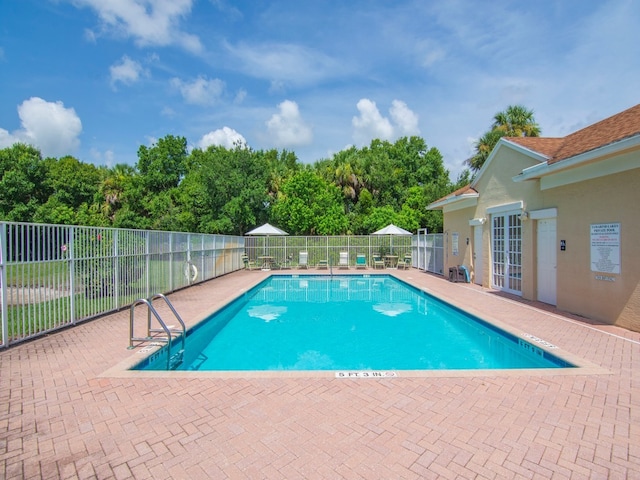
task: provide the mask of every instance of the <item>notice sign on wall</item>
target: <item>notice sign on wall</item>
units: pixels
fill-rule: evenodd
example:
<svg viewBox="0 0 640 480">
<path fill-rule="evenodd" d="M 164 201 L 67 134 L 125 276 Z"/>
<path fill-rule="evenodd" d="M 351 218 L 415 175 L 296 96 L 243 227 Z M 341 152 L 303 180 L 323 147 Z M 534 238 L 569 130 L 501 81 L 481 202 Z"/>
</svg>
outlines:
<svg viewBox="0 0 640 480">
<path fill-rule="evenodd" d="M 607 223 L 605 224 L 591 224 L 591 271 L 620 274 L 620 223 Z"/>
</svg>

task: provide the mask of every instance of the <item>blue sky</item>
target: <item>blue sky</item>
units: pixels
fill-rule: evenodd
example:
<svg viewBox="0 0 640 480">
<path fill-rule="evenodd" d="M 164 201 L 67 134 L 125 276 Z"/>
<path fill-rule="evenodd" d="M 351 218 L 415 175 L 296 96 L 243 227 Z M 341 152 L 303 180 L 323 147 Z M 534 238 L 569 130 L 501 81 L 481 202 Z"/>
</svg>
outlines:
<svg viewBox="0 0 640 480">
<path fill-rule="evenodd" d="M 37 145 L 45 156 L 71 155 L 96 165 L 136 164 L 138 148 L 168 134 L 185 136 L 191 148 L 215 144 L 230 146 L 239 139 L 254 149 L 285 149 L 295 151 L 301 161 L 311 163 L 353 145 L 361 147 L 376 137 L 393 141 L 402 136 L 418 135 L 442 153 L 453 180 L 464 167 L 464 160 L 472 155 L 474 142 L 489 128 L 494 114 L 515 103 L 533 109 L 544 136 L 562 136 L 640 103 L 640 51 L 638 47 L 640 0 L 449 1 L 312 0 L 5 0 L 0 3 L 0 148 L 21 141 Z"/>
</svg>

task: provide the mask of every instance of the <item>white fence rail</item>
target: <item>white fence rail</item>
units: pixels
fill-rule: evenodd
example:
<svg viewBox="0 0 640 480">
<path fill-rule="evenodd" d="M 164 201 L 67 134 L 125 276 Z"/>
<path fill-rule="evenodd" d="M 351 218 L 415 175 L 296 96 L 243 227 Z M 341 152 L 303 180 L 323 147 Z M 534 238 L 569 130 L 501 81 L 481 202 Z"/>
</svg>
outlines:
<svg viewBox="0 0 640 480">
<path fill-rule="evenodd" d="M 2 324 L 0 347 L 5 347 L 127 306 L 140 298 L 147 298 L 157 293 L 168 293 L 242 268 L 241 255 L 244 250 L 244 237 L 232 236 L 90 227 L 0 222 L 0 288 L 2 304 Z"/>
<path fill-rule="evenodd" d="M 341 252 L 348 252 L 348 265 L 355 266 L 357 255 L 364 255 L 369 263 L 375 255 L 381 256 L 392 255 L 401 258 L 412 253 L 412 236 L 376 235 L 366 235 L 360 236 L 348 235 L 338 236 L 280 236 L 258 237 L 245 237 L 245 246 L 246 252 L 250 259 L 260 261 L 261 256 L 271 256 L 277 265 L 289 262 L 295 265 L 299 260 L 301 252 L 307 252 L 309 265 L 314 266 L 321 262 L 327 262 L 328 265 L 338 266 Z"/>
<path fill-rule="evenodd" d="M 425 230 L 413 236 L 285 236 L 251 237 L 40 224 L 0 222 L 0 292 L 2 303 L 2 322 L 0 336 L 0 348 L 45 334 L 128 306 L 141 298 L 148 298 L 157 293 L 164 294 L 244 268 L 241 255 L 247 254 L 250 259 L 260 261 L 260 257 L 270 257 L 271 264 L 296 266 L 302 252 L 306 252 L 309 266 L 314 266 L 321 262 L 338 267 L 340 252 L 348 252 L 348 264 L 355 267 L 357 255 L 364 255 L 370 264 L 374 256 L 391 255 L 401 259 L 410 254 L 415 268 L 442 274 L 443 266 L 442 235 L 427 235 Z"/>
</svg>

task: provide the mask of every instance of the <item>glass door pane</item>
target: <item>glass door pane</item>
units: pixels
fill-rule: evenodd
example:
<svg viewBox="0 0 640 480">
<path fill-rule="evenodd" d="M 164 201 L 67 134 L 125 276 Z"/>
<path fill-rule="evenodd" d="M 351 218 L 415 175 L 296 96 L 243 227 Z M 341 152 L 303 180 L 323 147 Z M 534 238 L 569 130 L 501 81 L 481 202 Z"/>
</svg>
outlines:
<svg viewBox="0 0 640 480">
<path fill-rule="evenodd" d="M 504 216 L 494 216 L 493 219 L 492 244 L 492 254 L 493 286 L 497 288 L 504 288 L 505 268 L 505 235 Z"/>
<path fill-rule="evenodd" d="M 519 213 L 513 213 L 492 216 L 492 273 L 493 287 L 513 293 L 520 294 L 522 289 L 521 269 L 522 265 L 522 234 L 521 221 Z"/>
<path fill-rule="evenodd" d="M 509 229 L 508 234 L 509 238 L 508 261 L 508 289 L 515 292 L 521 292 L 522 272 L 522 255 L 521 220 L 519 214 L 512 214 L 508 216 L 509 224 Z"/>
</svg>

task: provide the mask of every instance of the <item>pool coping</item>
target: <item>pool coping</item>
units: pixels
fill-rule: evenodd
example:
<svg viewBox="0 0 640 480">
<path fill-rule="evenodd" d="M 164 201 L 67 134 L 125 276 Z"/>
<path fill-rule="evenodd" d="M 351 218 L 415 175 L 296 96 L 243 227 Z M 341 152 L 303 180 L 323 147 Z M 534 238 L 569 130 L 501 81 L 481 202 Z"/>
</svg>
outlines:
<svg viewBox="0 0 640 480">
<path fill-rule="evenodd" d="M 384 275 L 391 276 L 411 287 L 431 295 L 456 309 L 461 309 L 487 323 L 529 343 L 551 355 L 575 366 L 567 367 L 518 369 L 497 369 L 485 370 L 481 369 L 435 370 L 393 370 L 394 376 L 361 376 L 355 375 L 339 377 L 337 373 L 345 370 L 280 370 L 266 371 L 244 370 L 194 371 L 159 371 L 131 370 L 135 366 L 160 350 L 165 345 L 152 343 L 134 348 L 135 353 L 99 374 L 100 378 L 217 378 L 222 379 L 239 378 L 334 378 L 339 381 L 350 380 L 392 380 L 396 378 L 436 378 L 518 376 L 556 376 L 607 375 L 613 372 L 524 331 L 481 312 L 470 305 L 460 306 L 440 292 L 435 293 L 410 281 L 412 277 L 406 277 L 395 274 L 396 270 L 387 270 L 371 272 L 341 270 L 334 276 L 347 275 Z M 187 330 L 191 329 L 203 322 L 211 315 L 222 309 L 271 276 L 280 275 L 310 276 L 327 275 L 326 271 L 304 271 L 287 270 L 267 272 L 237 291 L 235 295 L 229 295 L 225 303 L 214 307 L 188 326 Z M 555 314 L 529 306 L 544 315 L 555 316 Z"/>
</svg>

